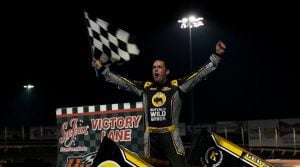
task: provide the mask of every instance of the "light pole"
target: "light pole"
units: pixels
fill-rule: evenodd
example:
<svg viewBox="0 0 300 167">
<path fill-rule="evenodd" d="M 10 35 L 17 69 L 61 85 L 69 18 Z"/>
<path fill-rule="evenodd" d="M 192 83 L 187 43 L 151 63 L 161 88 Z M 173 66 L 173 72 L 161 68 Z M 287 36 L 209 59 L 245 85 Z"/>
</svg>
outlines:
<svg viewBox="0 0 300 167">
<path fill-rule="evenodd" d="M 191 73 L 193 69 L 192 46 L 192 28 L 196 28 L 202 26 L 204 26 L 203 19 L 202 17 L 189 16 L 188 18 L 186 17 L 185 17 L 180 20 L 178 20 L 178 23 L 182 23 L 181 24 L 180 28 L 184 29 L 188 28 L 189 30 L 189 50 L 190 68 Z M 194 94 L 192 89 L 191 94 L 191 105 L 191 125 L 192 135 L 194 135 L 193 133 L 194 115 Z"/>
</svg>

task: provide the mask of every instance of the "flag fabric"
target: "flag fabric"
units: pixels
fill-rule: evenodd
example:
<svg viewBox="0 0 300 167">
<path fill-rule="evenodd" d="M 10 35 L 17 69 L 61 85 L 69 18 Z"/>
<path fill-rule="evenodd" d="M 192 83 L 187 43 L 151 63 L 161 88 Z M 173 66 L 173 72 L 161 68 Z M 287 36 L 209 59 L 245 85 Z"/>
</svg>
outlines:
<svg viewBox="0 0 300 167">
<path fill-rule="evenodd" d="M 99 18 L 96 18 L 90 15 L 86 12 L 84 12 L 85 17 L 87 24 L 88 32 L 90 40 L 92 56 L 97 59 L 100 59 L 101 63 L 104 65 L 115 63 L 121 64 L 129 60 L 133 57 L 139 55 L 140 51 L 135 43 L 134 37 L 127 32 L 119 28 L 115 28 L 108 23 L 103 20 Z"/>
<path fill-rule="evenodd" d="M 136 154 L 136 153 L 132 152 L 121 145 L 112 141 L 109 137 L 105 136 L 103 139 L 96 156 L 93 161 L 93 163 L 90 167 L 103 167 L 107 166 L 116 167 L 154 167 Z"/>
<path fill-rule="evenodd" d="M 198 136 L 192 145 L 191 151 L 187 157 L 187 162 L 192 165 L 208 166 L 229 167 L 227 166 L 234 167 L 242 167 L 240 166 L 247 167 L 275 167 L 274 165 L 252 153 L 229 141 L 207 129 L 202 129 L 198 135 Z"/>
</svg>

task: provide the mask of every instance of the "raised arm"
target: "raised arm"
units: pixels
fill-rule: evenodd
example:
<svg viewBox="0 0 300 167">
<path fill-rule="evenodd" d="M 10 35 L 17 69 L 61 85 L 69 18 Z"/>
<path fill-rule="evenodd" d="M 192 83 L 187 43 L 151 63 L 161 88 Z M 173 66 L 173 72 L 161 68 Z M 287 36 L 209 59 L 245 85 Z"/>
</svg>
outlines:
<svg viewBox="0 0 300 167">
<path fill-rule="evenodd" d="M 112 83 L 120 87 L 121 88 L 134 93 L 138 95 L 139 96 L 141 96 L 143 91 L 143 82 L 136 81 L 132 81 L 119 75 L 114 73 L 110 71 L 109 67 L 104 67 L 99 60 L 95 59 L 93 59 L 92 63 L 92 67 L 96 68 L 98 71 L 98 72 L 102 74 L 105 79 L 105 81 Z"/>
<path fill-rule="evenodd" d="M 184 78 L 179 80 L 179 87 L 184 93 L 188 93 L 191 90 L 201 81 L 210 73 L 216 69 L 221 59 L 221 55 L 223 55 L 225 50 L 226 46 L 222 41 L 218 41 L 216 45 L 215 51 L 216 52 L 209 57 L 209 61 L 203 65 L 200 69 L 195 72 L 191 73 L 191 74 Z"/>
</svg>

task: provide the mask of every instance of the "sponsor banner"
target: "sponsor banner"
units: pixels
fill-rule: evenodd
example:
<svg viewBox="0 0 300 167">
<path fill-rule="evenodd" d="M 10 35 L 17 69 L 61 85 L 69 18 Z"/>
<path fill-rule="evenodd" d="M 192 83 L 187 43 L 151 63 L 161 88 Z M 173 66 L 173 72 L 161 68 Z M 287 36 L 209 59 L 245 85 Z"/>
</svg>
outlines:
<svg viewBox="0 0 300 167">
<path fill-rule="evenodd" d="M 58 145 L 57 149 L 58 155 L 57 162 L 57 166 L 74 166 L 75 164 L 81 166 L 90 166 L 92 163 L 101 144 L 104 137 L 106 136 L 115 142 L 136 153 L 141 155 L 143 154 L 144 140 L 144 130 L 142 116 L 143 110 L 141 101 L 134 103 L 129 103 L 113 104 L 89 106 L 80 107 L 60 108 L 56 109 L 57 125 L 57 131 Z"/>
<path fill-rule="evenodd" d="M 279 147 L 299 147 L 300 145 L 300 140 L 299 142 L 300 134 L 300 119 L 279 119 L 275 120 L 262 120 L 248 121 L 248 129 L 249 146 L 252 147 L 262 146 Z"/>
<path fill-rule="evenodd" d="M 22 127 L 2 127 L 0 131 L 0 140 L 17 141 L 23 140 L 24 133 L 22 129 Z"/>
<path fill-rule="evenodd" d="M 254 120 L 252 121 L 248 121 L 248 134 L 249 144 L 250 148 L 252 146 L 256 147 L 259 146 L 270 146 L 275 147 L 276 145 L 275 135 L 277 126 L 278 126 L 278 120 Z"/>
<path fill-rule="evenodd" d="M 279 142 L 280 146 L 287 147 L 300 147 L 300 119 L 280 119 L 278 123 L 279 138 Z"/>
<path fill-rule="evenodd" d="M 42 126 L 44 127 L 30 127 L 30 137 L 29 135 L 30 139 L 30 140 L 47 139 L 55 139 L 57 138 L 56 133 L 56 129 L 57 131 L 56 127 L 46 126 Z"/>
<path fill-rule="evenodd" d="M 241 129 L 242 127 L 245 132 L 247 129 L 247 122 L 243 121 L 221 121 L 216 123 L 216 133 L 220 134 L 224 134 L 225 132 L 228 133 L 241 133 Z"/>
</svg>

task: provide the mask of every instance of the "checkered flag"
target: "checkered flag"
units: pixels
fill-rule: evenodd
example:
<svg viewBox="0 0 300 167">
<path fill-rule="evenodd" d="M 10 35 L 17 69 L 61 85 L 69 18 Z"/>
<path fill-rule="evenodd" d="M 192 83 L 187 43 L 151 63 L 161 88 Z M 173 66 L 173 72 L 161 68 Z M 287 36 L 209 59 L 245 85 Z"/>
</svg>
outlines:
<svg viewBox="0 0 300 167">
<path fill-rule="evenodd" d="M 103 20 L 96 18 L 91 17 L 87 12 L 84 12 L 87 23 L 87 25 L 93 57 L 100 60 L 102 64 L 107 65 L 114 63 L 122 64 L 124 62 L 129 61 L 131 57 L 139 55 L 139 50 L 137 46 L 134 42 L 132 35 L 125 31 L 120 29 L 116 29 Z"/>
</svg>

